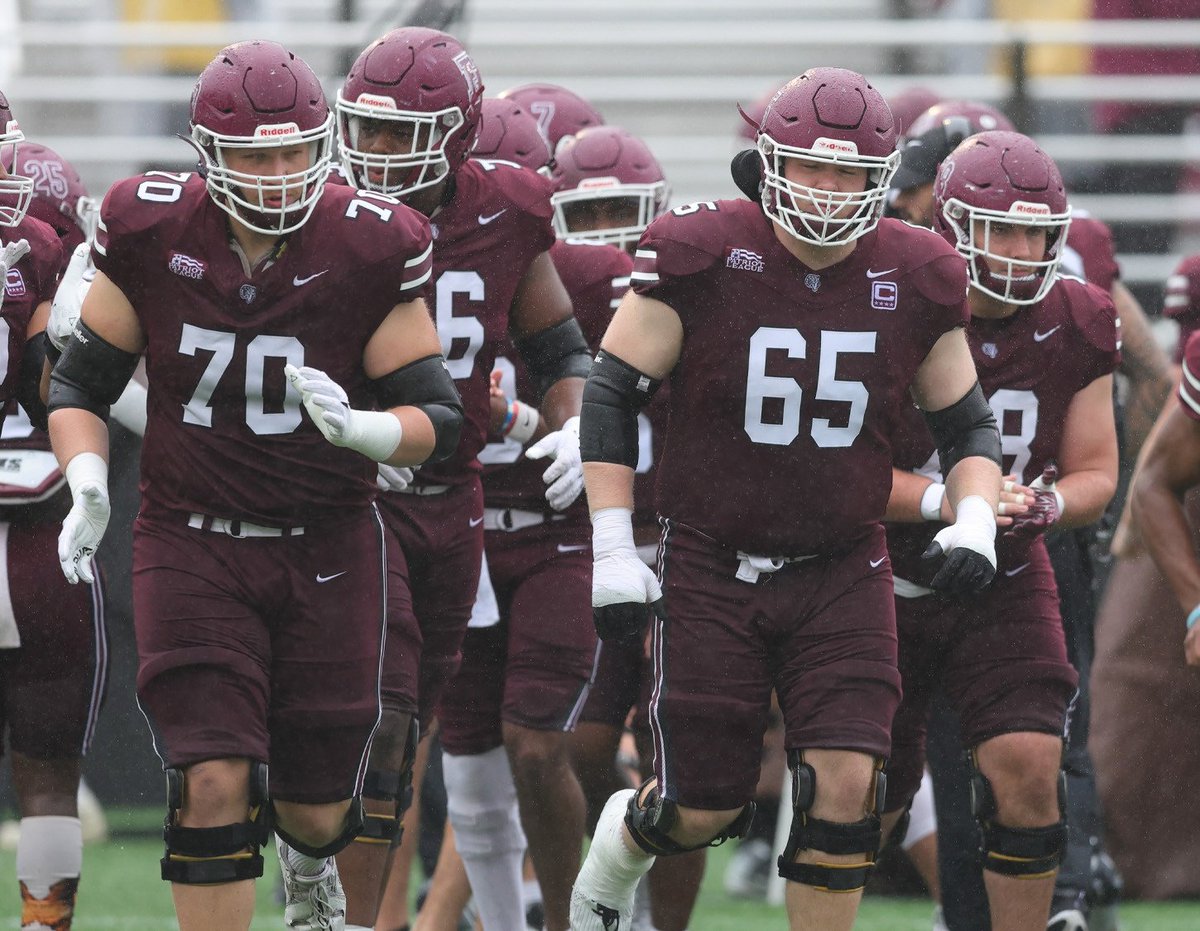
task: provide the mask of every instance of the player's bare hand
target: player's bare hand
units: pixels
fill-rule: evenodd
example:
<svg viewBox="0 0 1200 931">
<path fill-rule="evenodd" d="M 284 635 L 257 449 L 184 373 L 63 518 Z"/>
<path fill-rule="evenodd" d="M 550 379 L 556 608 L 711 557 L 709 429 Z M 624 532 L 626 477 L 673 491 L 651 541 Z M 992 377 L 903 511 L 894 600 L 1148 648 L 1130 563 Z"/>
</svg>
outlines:
<svg viewBox="0 0 1200 931">
<path fill-rule="evenodd" d="M 1013 522 L 1014 516 L 1021 514 L 1028 510 L 1034 503 L 1034 491 L 1027 486 L 1021 485 L 1015 473 L 1004 477 L 998 504 L 997 521 L 997 527 L 1009 527 Z"/>
<path fill-rule="evenodd" d="M 501 386 L 502 371 L 498 369 L 492 372 L 489 387 L 489 434 L 496 436 L 502 435 L 508 410 L 509 400 Z"/>
</svg>

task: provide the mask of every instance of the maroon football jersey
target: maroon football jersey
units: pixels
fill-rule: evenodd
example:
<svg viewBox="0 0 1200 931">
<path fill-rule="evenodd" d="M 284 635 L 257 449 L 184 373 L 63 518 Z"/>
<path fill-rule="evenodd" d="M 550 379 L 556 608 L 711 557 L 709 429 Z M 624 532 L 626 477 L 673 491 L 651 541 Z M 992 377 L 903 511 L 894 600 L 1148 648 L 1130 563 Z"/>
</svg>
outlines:
<svg viewBox="0 0 1200 931">
<path fill-rule="evenodd" d="M 459 484 L 470 480 L 482 467 L 477 457 L 486 444 L 489 418 L 490 374 L 508 335 L 510 307 L 519 284 L 535 258 L 552 246 L 555 240 L 550 221 L 550 182 L 536 173 L 507 161 L 469 160 L 454 174 L 454 197 L 431 217 L 434 242 L 434 271 L 425 295 L 435 318 L 447 364 L 463 401 L 465 420 L 457 452 L 447 460 L 421 468 L 414 484 Z"/>
<path fill-rule="evenodd" d="M 1167 280 L 1164 299 L 1163 314 L 1176 320 L 1180 327 L 1175 354 L 1175 361 L 1180 362 L 1184 357 L 1185 348 L 1192 334 L 1200 329 L 1200 254 L 1196 254 L 1184 258 Z"/>
<path fill-rule="evenodd" d="M 7 271 L 0 317 L 4 328 L 2 344 L 4 348 L 3 381 L 0 385 L 0 425 L 6 403 L 15 397 L 29 324 L 39 305 L 53 299 L 63 261 L 63 247 L 54 229 L 47 224 L 27 215 L 17 226 L 0 230 L 0 243 L 7 244 L 25 238 L 30 250 Z"/>
<path fill-rule="evenodd" d="M 578 240 L 563 240 L 555 243 L 550 250 L 550 255 L 572 301 L 575 316 L 590 346 L 597 347 L 619 300 L 628 288 L 633 259 L 615 246 Z M 488 507 L 542 509 L 546 507 L 544 482 L 541 477 L 549 463 L 524 459 L 522 446 L 510 438 L 488 443 L 478 457 L 485 466 L 484 479 L 485 502 Z M 506 339 L 494 366 L 502 373 L 501 385 L 508 397 L 525 399 L 536 405 L 540 401 L 538 389 L 510 340 Z M 574 508 L 583 509 L 585 499 L 581 496 Z"/>
<path fill-rule="evenodd" d="M 330 184 L 306 224 L 281 242 L 272 259 L 249 277 L 231 245 L 227 216 L 210 198 L 203 180 L 191 173 L 152 172 L 116 183 L 106 196 L 93 257 L 97 267 L 120 287 L 133 306 L 147 337 L 148 410 L 140 472 L 145 506 L 274 524 L 300 524 L 335 517 L 348 505 L 364 505 L 373 495 L 376 464 L 360 454 L 331 445 L 314 426 L 282 371 L 286 363 L 320 368 L 345 389 L 352 406 L 370 408 L 376 403 L 361 362 L 366 343 L 395 305 L 418 298 L 431 268 L 430 228 L 422 215 L 388 198 Z"/>
<path fill-rule="evenodd" d="M 1186 344 L 1182 361 L 1182 373 L 1178 390 L 1180 406 L 1184 413 L 1195 420 L 1200 420 L 1200 335 L 1194 331 Z"/>
<path fill-rule="evenodd" d="M 939 235 L 888 219 L 863 238 L 848 258 L 819 272 L 806 268 L 776 238 L 771 223 L 754 202 L 734 200 L 685 205 L 654 221 L 637 249 L 631 287 L 674 308 L 683 323 L 682 355 L 670 377 L 670 416 L 659 466 L 657 505 L 661 514 L 699 530 L 722 543 L 757 555 L 786 556 L 840 551 L 862 539 L 883 516 L 890 490 L 892 457 L 888 432 L 900 406 L 907 404 L 914 375 L 940 336 L 965 323 L 966 270 L 963 261 Z"/>
<path fill-rule="evenodd" d="M 1111 231 L 1106 224 L 1082 211 L 1072 211 L 1072 216 L 1061 266 L 1062 271 L 1095 285 L 1106 292 L 1111 292 L 1113 285 L 1120 275 Z"/>
<path fill-rule="evenodd" d="M 967 331 L 981 386 L 993 410 L 1000 431 L 1004 475 L 1015 474 L 1027 485 L 1040 475 L 1046 464 L 1057 460 L 1068 408 L 1077 392 L 1098 378 L 1114 371 L 1120 360 L 1119 334 L 1114 306 L 1108 292 L 1072 278 L 1060 278 L 1040 303 L 1001 320 L 972 318 Z M 907 410 L 894 436 L 896 466 L 942 480 L 935 444 L 920 413 Z M 888 541 L 895 576 L 924 583 L 933 573 L 919 558 L 940 526 L 898 523 L 888 525 Z M 996 541 L 999 569 L 1026 561 L 1029 543 L 1004 538 L 1002 530 Z"/>
</svg>

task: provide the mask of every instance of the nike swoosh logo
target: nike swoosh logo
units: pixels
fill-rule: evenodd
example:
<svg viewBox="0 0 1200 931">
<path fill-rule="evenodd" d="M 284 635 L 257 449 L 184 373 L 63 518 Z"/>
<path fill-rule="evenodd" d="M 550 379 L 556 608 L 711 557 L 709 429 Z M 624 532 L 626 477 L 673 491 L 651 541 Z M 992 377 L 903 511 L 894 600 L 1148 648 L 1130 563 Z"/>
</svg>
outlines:
<svg viewBox="0 0 1200 931">
<path fill-rule="evenodd" d="M 872 568 L 877 568 L 884 562 L 887 557 L 880 557 L 878 560 L 870 560 L 869 563 Z"/>
<path fill-rule="evenodd" d="M 1021 572 L 1031 564 L 1027 562 L 1011 570 L 1006 570 L 1004 574 L 1008 577 L 1013 577 Z"/>
<path fill-rule="evenodd" d="M 1034 337 L 1035 342 L 1042 342 L 1063 326 L 1060 324 L 1049 330 L 1044 333 L 1035 330 Z"/>
<path fill-rule="evenodd" d="M 568 545 L 558 544 L 557 549 L 559 553 L 565 553 L 581 551 L 587 549 L 589 545 Z"/>
<path fill-rule="evenodd" d="M 480 525 L 484 519 L 481 515 L 481 517 L 469 519 L 469 527 L 473 528 Z"/>
<path fill-rule="evenodd" d="M 323 576 L 319 574 L 315 577 L 318 584 L 324 583 L 344 575 L 349 571 L 347 570 L 328 576 Z"/>
<path fill-rule="evenodd" d="M 873 279 L 896 272 L 899 268 L 893 268 L 879 271 L 866 270 L 866 276 L 869 279 Z"/>
<path fill-rule="evenodd" d="M 481 226 L 490 224 L 493 221 L 505 213 L 508 208 L 505 208 L 490 216 L 486 216 L 482 214 L 478 215 L 478 222 Z"/>
<path fill-rule="evenodd" d="M 295 276 L 293 280 L 293 285 L 297 287 L 302 286 L 319 277 L 327 273 L 330 269 L 325 269 L 325 270 L 303 278 Z"/>
</svg>

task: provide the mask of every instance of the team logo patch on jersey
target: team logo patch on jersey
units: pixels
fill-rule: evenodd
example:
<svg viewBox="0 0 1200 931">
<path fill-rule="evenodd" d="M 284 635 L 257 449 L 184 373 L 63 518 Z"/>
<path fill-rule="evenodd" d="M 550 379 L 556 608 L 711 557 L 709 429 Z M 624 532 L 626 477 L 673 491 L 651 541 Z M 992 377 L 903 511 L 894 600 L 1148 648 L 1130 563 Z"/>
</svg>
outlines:
<svg viewBox="0 0 1200 931">
<path fill-rule="evenodd" d="M 871 305 L 874 310 L 891 311 L 896 309 L 898 301 L 898 288 L 896 283 L 888 281 L 873 281 L 872 286 L 872 292 Z"/>
<path fill-rule="evenodd" d="M 27 293 L 27 289 L 22 275 L 19 269 L 14 268 L 8 270 L 5 281 L 5 296 L 16 298 L 24 297 Z"/>
<path fill-rule="evenodd" d="M 726 262 L 727 268 L 762 273 L 764 269 L 764 263 L 761 255 L 742 248 L 732 248 Z"/>
<path fill-rule="evenodd" d="M 820 276 L 814 273 L 808 273 L 804 279 L 804 285 L 815 294 L 818 291 L 821 285 L 821 280 Z"/>
<path fill-rule="evenodd" d="M 438 224 L 432 223 L 430 225 L 432 239 L 438 239 L 440 234 L 440 228 Z"/>
<path fill-rule="evenodd" d="M 204 262 L 180 253 L 173 253 L 169 261 L 169 270 L 179 276 L 195 280 L 203 278 L 206 268 Z"/>
<path fill-rule="evenodd" d="M 984 355 L 994 360 L 998 354 L 998 347 L 996 343 L 992 342 L 982 343 L 981 349 Z"/>
<path fill-rule="evenodd" d="M 247 283 L 242 285 L 239 290 L 239 297 L 247 304 L 253 303 L 257 296 L 257 289 L 255 285 Z"/>
</svg>

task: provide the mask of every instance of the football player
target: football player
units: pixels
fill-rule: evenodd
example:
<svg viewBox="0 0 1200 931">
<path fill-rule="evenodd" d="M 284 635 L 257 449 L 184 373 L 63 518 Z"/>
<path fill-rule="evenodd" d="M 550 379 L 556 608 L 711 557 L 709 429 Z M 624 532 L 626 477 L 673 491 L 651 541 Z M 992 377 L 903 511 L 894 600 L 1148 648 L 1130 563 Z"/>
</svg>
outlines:
<svg viewBox="0 0 1200 931">
<path fill-rule="evenodd" d="M 47 349 L 44 332 L 54 291 L 68 254 L 56 229 L 40 218 L 55 214 L 48 177 L 27 159 L 30 149 L 5 97 L 0 96 L 0 266 L 5 276 L 0 308 L 6 357 L 2 402 L 4 480 L 0 490 L 0 568 L 6 593 L 0 606 L 0 731 L 8 730 L 14 788 L 21 817 L 16 867 L 22 902 L 22 927 L 71 927 L 82 861 L 82 831 L 76 804 L 81 762 L 93 737 L 107 672 L 107 642 L 104 635 L 102 590 L 99 585 L 80 591 L 40 570 L 53 564 L 64 479 L 32 420 L 44 429 L 46 410 L 39 391 Z M 79 242 L 86 234 L 78 220 L 62 220 Z"/>
<path fill-rule="evenodd" d="M 50 378 L 50 434 L 74 501 L 59 538 L 58 556 L 68 581 L 89 581 L 108 518 L 106 416 L 143 354 L 149 383 L 148 424 L 141 460 L 142 502 L 133 537 L 134 615 L 139 653 L 138 698 L 152 723 L 169 781 L 162 877 L 170 882 L 181 929 L 250 927 L 262 847 L 275 831 L 287 892 L 285 923 L 293 929 L 342 929 L 346 905 L 332 857 L 361 830 L 363 765 L 378 723 L 387 562 L 384 529 L 373 503 L 377 462 L 408 465 L 449 456 L 457 446 L 463 412 L 420 291 L 431 270 L 431 236 L 426 218 L 387 196 L 326 184 L 334 124 L 318 78 L 304 62 L 275 42 L 247 41 L 223 49 L 199 76 L 190 103 L 191 138 L 202 159 L 202 173 L 151 173 L 116 183 L 104 200 L 93 256 L 97 272 L 70 340 Z"/>
<path fill-rule="evenodd" d="M 1056 165 L 1031 139 L 1013 132 L 989 131 L 970 136 L 940 164 L 934 190 L 939 229 L 967 260 L 970 277 L 968 338 L 983 389 L 1000 428 L 1007 480 L 998 518 L 1007 529 L 999 543 L 997 580 L 984 598 L 958 603 L 934 594 L 920 559 L 928 529 L 899 523 L 889 525 L 888 542 L 894 569 L 904 698 L 895 720 L 885 822 L 889 826 L 907 806 L 921 780 L 927 712 L 933 686 L 939 682 L 960 717 L 964 743 L 970 751 L 974 813 L 982 828 L 985 881 L 993 930 L 1008 931 L 1045 926 L 1066 837 L 1065 798 L 1060 784 L 1065 720 L 1078 678 L 1067 657 L 1054 574 L 1042 535 L 1048 531 L 1090 525 L 1102 514 L 1115 489 L 1117 448 L 1112 402 L 1112 373 L 1119 360 L 1119 323 L 1110 297 L 1101 289 L 1058 274 L 1072 216 Z M 894 438 L 897 468 L 888 516 L 897 521 L 950 521 L 955 511 L 945 504 L 936 442 L 917 416 L 899 420 Z"/>
<path fill-rule="evenodd" d="M 1089 673 L 1092 655 L 1095 608 L 1092 580 L 1097 571 L 1091 556 L 1094 528 L 1083 528 L 1078 533 L 1053 535 L 1047 543 L 1060 591 L 1070 659 L 1080 674 L 1080 696 L 1073 707 L 1070 744 L 1067 750 L 1069 844 L 1058 881 L 1052 916 L 1061 916 L 1060 924 L 1050 923 L 1050 931 L 1070 931 L 1070 921 L 1083 922 L 1093 899 L 1113 898 L 1113 891 L 1089 891 L 1099 879 L 1102 887 L 1111 883 L 1091 868 L 1102 831 L 1095 795 L 1093 768 L 1087 745 L 1090 704 Z M 1063 248 L 1061 269 L 1110 293 L 1122 324 L 1122 371 L 1130 388 L 1120 409 L 1123 460 L 1132 463 L 1170 388 L 1166 358 L 1153 339 L 1147 317 L 1131 291 L 1120 281 L 1111 232 L 1103 222 L 1075 209 Z M 1006 115 L 985 104 L 968 101 L 951 101 L 933 106 L 917 120 L 902 149 L 902 164 L 892 182 L 894 209 L 910 222 L 933 227 L 935 220 L 933 187 L 938 165 L 965 137 L 991 129 L 1012 129 Z M 947 908 L 961 922 L 978 919 L 987 912 L 983 889 L 977 876 L 957 876 L 946 884 L 952 899 Z M 954 873 L 973 853 L 964 833 L 975 828 L 966 816 L 945 822 L 941 831 L 950 841 L 946 852 Z M 933 766 L 939 780 L 967 781 L 966 768 Z M 952 794 L 943 790 L 943 800 Z"/>
<path fill-rule="evenodd" d="M 552 461 L 543 471 L 544 518 L 569 508 L 582 489 L 578 444 L 578 410 L 590 354 L 548 251 L 553 242 L 547 179 L 510 161 L 468 159 L 480 129 L 483 82 L 470 54 L 452 36 L 430 29 L 407 27 L 394 30 L 364 49 L 349 72 L 337 100 L 343 171 L 357 187 L 398 197 L 431 219 L 434 242 L 433 274 L 428 289 L 449 370 L 463 396 L 467 420 L 459 447 L 447 461 L 421 470 L 404 492 L 384 494 L 381 508 L 400 555 L 392 561 L 389 616 L 418 619 L 421 639 L 412 641 L 389 635 L 384 674 L 385 717 L 367 770 L 368 828 L 359 844 L 342 855 L 350 885 L 350 923 L 369 927 L 374 923 L 389 843 L 397 836 L 415 740 L 407 722 L 415 716 L 426 723 L 444 687 L 457 668 L 480 577 L 485 517 L 478 455 L 487 440 L 493 361 L 509 336 L 541 390 L 541 412 L 552 432 L 538 443 L 538 453 Z M 503 746 L 446 742 L 445 775 L 464 807 L 491 811 L 491 790 L 505 778 L 511 757 L 519 793 L 537 793 L 542 809 L 557 813 L 535 831 L 527 822 L 532 857 L 542 883 L 549 927 L 565 928 L 570 879 L 577 861 L 584 806 L 563 743 L 547 739 L 543 721 L 506 721 Z M 458 838 L 469 867 L 471 847 Z"/>
<path fill-rule="evenodd" d="M 632 286 L 609 327 L 585 392 L 581 446 L 593 529 L 593 610 L 602 640 L 640 640 L 650 615 L 655 680 L 651 708 L 656 775 L 639 790 L 618 791 L 606 805 L 572 894 L 571 926 L 584 931 L 627 926 L 636 882 L 657 856 L 678 854 L 743 834 L 749 823 L 772 687 L 778 695 L 796 789 L 792 831 L 780 862 L 792 928 L 849 929 L 879 845 L 884 761 L 899 693 L 891 575 L 882 524 L 891 472 L 890 423 L 915 398 L 952 467 L 957 522 L 939 533 L 930 549 L 938 587 L 975 592 L 994 572 L 995 505 L 1000 491 L 999 438 L 964 339 L 966 275 L 961 258 L 936 234 L 881 218 L 889 180 L 899 161 L 893 117 L 881 95 L 859 73 L 818 67 L 789 82 L 772 98 L 757 130 L 757 147 L 734 158 L 734 177 L 748 198 L 678 206 L 650 225 L 636 249 Z M 638 412 L 669 377 L 672 409 L 658 468 L 657 504 L 664 528 L 658 578 L 637 556 L 631 527 Z"/>
</svg>

